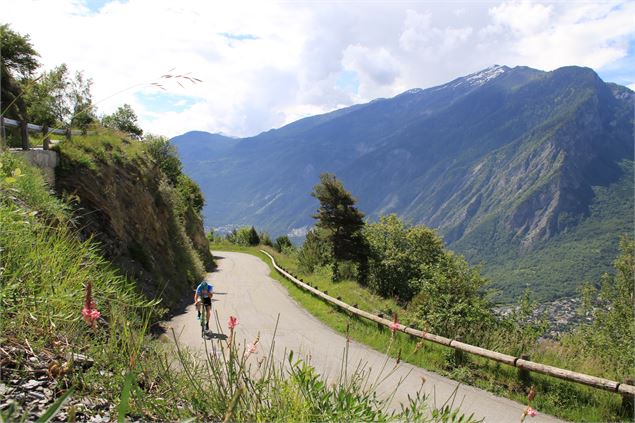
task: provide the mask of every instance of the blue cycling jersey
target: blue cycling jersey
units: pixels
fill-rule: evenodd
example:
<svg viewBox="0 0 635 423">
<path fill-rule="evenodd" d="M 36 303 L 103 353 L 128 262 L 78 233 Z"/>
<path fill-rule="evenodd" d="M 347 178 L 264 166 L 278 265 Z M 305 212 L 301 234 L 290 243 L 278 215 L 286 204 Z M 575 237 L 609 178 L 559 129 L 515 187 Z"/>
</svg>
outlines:
<svg viewBox="0 0 635 423">
<path fill-rule="evenodd" d="M 213 286 L 206 282 L 207 281 L 202 281 L 198 286 L 196 290 L 197 295 L 201 296 L 205 298 L 209 297 L 209 294 L 213 292 Z"/>
</svg>

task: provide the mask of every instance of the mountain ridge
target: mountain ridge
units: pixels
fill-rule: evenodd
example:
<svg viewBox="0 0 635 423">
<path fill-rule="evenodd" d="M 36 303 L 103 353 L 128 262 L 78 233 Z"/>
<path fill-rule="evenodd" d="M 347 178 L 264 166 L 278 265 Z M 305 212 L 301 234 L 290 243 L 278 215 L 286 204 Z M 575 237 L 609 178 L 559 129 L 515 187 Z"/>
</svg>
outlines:
<svg viewBox="0 0 635 423">
<path fill-rule="evenodd" d="M 503 244 L 520 254 L 535 252 L 559 234 L 576 230 L 590 215 L 595 196 L 594 187 L 609 187 L 625 178 L 622 162 L 633 160 L 632 128 L 632 90 L 602 81 L 592 69 L 572 66 L 546 72 L 524 67 L 494 66 L 436 87 L 409 90 L 389 99 L 383 99 L 307 118 L 253 137 L 238 140 L 230 148 L 204 155 L 199 151 L 194 160 L 183 158 L 185 169 L 202 187 L 205 195 L 223 199 L 204 211 L 209 225 L 254 224 L 275 234 L 300 233 L 312 224 L 311 215 L 317 205 L 309 195 L 321 172 L 335 172 L 358 199 L 360 208 L 373 221 L 381 214 L 396 213 L 414 223 L 422 223 L 437 228 L 450 246 L 463 254 L 472 262 L 482 262 L 486 256 L 485 274 L 497 258 L 483 252 Z M 192 154 L 192 149 L 176 138 L 174 142 L 181 155 Z M 618 232 L 628 232 L 633 224 L 609 229 L 614 242 Z M 577 283 L 567 282 L 572 288 L 564 290 L 570 295 Z"/>
</svg>

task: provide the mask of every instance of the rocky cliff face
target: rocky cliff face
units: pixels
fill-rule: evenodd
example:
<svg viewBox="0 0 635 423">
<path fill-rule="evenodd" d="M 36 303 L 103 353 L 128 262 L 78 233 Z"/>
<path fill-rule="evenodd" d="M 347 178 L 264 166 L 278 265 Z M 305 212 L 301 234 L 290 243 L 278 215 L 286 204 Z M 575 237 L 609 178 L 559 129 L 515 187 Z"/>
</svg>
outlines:
<svg viewBox="0 0 635 423">
<path fill-rule="evenodd" d="M 188 207 L 182 217 L 178 215 L 176 204 L 179 199 L 175 189 L 166 182 L 161 173 L 147 157 L 139 156 L 130 160 L 112 160 L 108 157 L 96 158 L 88 165 L 76 160 L 72 154 L 65 154 L 65 149 L 61 148 L 61 162 L 57 171 L 56 190 L 61 194 L 74 196 L 78 206 L 76 226 L 83 238 L 92 238 L 100 243 L 103 254 L 127 275 L 138 282 L 140 288 L 148 298 L 161 298 L 168 307 L 176 306 L 186 293 L 191 291 L 204 274 L 205 267 L 210 269 L 214 264 L 204 232 L 201 219 L 195 211 Z"/>
</svg>

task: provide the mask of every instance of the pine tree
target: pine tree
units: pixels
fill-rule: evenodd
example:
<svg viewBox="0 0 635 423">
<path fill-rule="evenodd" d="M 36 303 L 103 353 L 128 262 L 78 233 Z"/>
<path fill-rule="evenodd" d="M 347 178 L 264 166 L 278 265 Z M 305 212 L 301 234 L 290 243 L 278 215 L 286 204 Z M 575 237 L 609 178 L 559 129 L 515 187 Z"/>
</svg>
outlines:
<svg viewBox="0 0 635 423">
<path fill-rule="evenodd" d="M 350 260 L 357 263 L 360 281 L 363 285 L 366 281 L 368 250 L 361 230 L 364 226 L 363 215 L 355 206 L 356 201 L 334 174 L 325 173 L 320 176 L 320 183 L 315 186 L 311 195 L 320 201 L 320 206 L 317 212 L 312 217 L 318 220 L 316 226 L 324 232 L 330 244 L 333 263 L 333 280 L 339 280 L 338 261 Z"/>
</svg>

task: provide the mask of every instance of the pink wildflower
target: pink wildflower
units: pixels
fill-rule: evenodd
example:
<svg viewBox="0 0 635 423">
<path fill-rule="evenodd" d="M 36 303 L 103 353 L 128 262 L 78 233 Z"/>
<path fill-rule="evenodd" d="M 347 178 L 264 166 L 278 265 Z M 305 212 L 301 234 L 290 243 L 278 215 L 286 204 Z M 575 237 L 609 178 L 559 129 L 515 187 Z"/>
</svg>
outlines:
<svg viewBox="0 0 635 423">
<path fill-rule="evenodd" d="M 83 318 L 89 326 L 90 325 L 95 330 L 95 321 L 99 318 L 101 314 L 96 308 L 96 304 L 92 297 L 92 283 L 89 281 L 86 286 L 86 292 L 85 297 L 84 306 L 81 312 Z"/>
<path fill-rule="evenodd" d="M 233 316 L 230 316 L 227 323 L 230 330 L 233 330 L 238 324 L 239 323 L 237 318 Z"/>
<path fill-rule="evenodd" d="M 91 310 L 87 308 L 83 308 L 82 311 L 82 315 L 85 321 L 89 324 L 91 324 Z"/>
<path fill-rule="evenodd" d="M 248 344 L 247 346 L 247 350 L 246 350 L 249 354 L 253 354 L 257 352 L 257 348 L 255 344 Z"/>
<path fill-rule="evenodd" d="M 394 333 L 400 329 L 400 325 L 398 321 L 397 315 L 396 312 L 393 316 L 393 322 L 390 323 L 389 327 L 393 334 Z"/>
<path fill-rule="evenodd" d="M 530 417 L 534 417 L 538 414 L 536 410 L 531 407 L 528 407 L 526 410 L 526 414 L 530 416 Z"/>
</svg>

